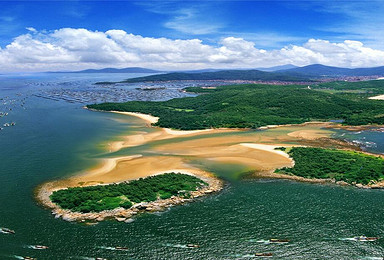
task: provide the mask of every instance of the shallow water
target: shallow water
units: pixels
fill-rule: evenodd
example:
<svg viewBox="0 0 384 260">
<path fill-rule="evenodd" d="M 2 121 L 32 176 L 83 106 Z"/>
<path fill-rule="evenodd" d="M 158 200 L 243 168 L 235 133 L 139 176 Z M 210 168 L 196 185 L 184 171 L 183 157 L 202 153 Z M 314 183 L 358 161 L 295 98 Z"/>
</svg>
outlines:
<svg viewBox="0 0 384 260">
<path fill-rule="evenodd" d="M 46 181 L 70 175 L 95 165 L 99 157 L 105 154 L 103 144 L 138 127 L 136 118 L 84 110 L 81 103 L 69 103 L 63 100 L 57 101 L 37 97 L 31 95 L 59 88 L 57 84 L 65 82 L 66 88 L 91 89 L 93 81 L 126 79 L 128 75 L 53 75 L 0 77 L 0 98 L 16 99 L 13 105 L 0 103 L 0 112 L 12 106 L 8 116 L 0 118 L 1 125 L 6 122 L 16 122 L 15 126 L 7 127 L 0 131 L 0 227 L 6 227 L 16 231 L 15 235 L 0 233 L 0 259 L 16 259 L 26 255 L 40 259 L 93 259 L 100 256 L 109 259 L 252 259 L 255 252 L 272 252 L 275 259 L 373 259 L 384 256 L 384 239 L 372 242 L 350 241 L 353 237 L 363 235 L 384 237 L 384 192 L 379 190 L 362 190 L 350 187 L 311 184 L 277 180 L 242 180 L 237 177 L 247 170 L 237 165 L 227 165 L 198 161 L 194 163 L 214 172 L 226 180 L 226 187 L 222 192 L 183 206 L 174 207 L 164 212 L 139 216 L 130 224 L 108 221 L 91 226 L 67 222 L 54 218 L 49 211 L 38 205 L 33 197 L 33 191 L 40 184 Z M 365 138 L 382 145 L 384 134 L 367 132 Z M 289 244 L 272 244 L 267 242 L 269 238 L 291 239 Z M 30 245 L 47 245 L 50 249 L 42 250 L 32 249 Z M 199 248 L 187 248 L 188 243 L 199 244 Z M 115 246 L 129 247 L 129 250 L 114 250 Z M 384 147 L 377 145 L 375 152 L 384 152 Z M 25 98 L 24 108 L 19 103 Z M 174 90 L 168 90 L 170 98 Z"/>
</svg>

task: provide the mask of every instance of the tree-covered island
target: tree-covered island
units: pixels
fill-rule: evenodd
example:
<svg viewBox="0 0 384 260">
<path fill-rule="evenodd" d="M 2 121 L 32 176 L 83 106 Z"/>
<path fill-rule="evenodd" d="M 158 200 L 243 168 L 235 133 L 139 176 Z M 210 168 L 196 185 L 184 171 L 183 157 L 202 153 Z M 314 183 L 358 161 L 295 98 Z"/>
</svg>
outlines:
<svg viewBox="0 0 384 260">
<path fill-rule="evenodd" d="M 332 179 L 336 181 L 342 181 L 351 184 L 361 184 L 365 185 L 374 183 L 384 179 L 384 160 L 383 158 L 354 151 L 339 150 L 333 149 L 327 149 L 311 147 L 294 147 L 286 151 L 295 162 L 294 167 L 288 168 L 277 169 L 276 172 L 294 175 L 310 179 Z"/>
<path fill-rule="evenodd" d="M 76 187 L 54 191 L 50 197 L 52 201 L 63 209 L 68 209 L 74 212 L 80 212 L 84 213 L 93 212 L 98 212 L 115 209 L 121 207 L 127 209 L 131 208 L 134 204 L 142 202 L 151 202 L 160 199 L 167 199 L 173 196 L 179 196 L 185 198 L 190 198 L 190 192 L 195 191 L 203 187 L 208 187 L 207 183 L 197 177 L 185 174 L 175 173 L 164 173 L 166 174 L 157 175 L 121 183 L 115 184 L 80 187 Z"/>
</svg>

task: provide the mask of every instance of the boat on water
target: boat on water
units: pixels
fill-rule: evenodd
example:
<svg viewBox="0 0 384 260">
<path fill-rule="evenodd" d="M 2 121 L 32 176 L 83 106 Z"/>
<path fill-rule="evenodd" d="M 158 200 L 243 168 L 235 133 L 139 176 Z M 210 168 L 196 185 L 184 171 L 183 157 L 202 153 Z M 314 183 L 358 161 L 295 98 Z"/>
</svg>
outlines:
<svg viewBox="0 0 384 260">
<path fill-rule="evenodd" d="M 94 259 L 96 260 L 108 260 L 105 258 L 101 258 L 97 257 L 97 258 Z"/>
<path fill-rule="evenodd" d="M 35 260 L 38 258 L 34 258 L 32 257 L 27 256 L 22 258 L 25 260 Z"/>
<path fill-rule="evenodd" d="M 0 231 L 4 233 L 11 234 L 15 234 L 15 231 L 7 228 L 0 228 Z"/>
<path fill-rule="evenodd" d="M 255 253 L 255 257 L 270 257 L 274 255 L 271 253 Z"/>
<path fill-rule="evenodd" d="M 199 248 L 200 246 L 196 244 L 187 244 L 186 246 L 189 248 Z"/>
<path fill-rule="evenodd" d="M 114 247 L 114 249 L 119 250 L 127 250 L 130 248 L 126 247 L 121 247 L 118 246 Z"/>
<path fill-rule="evenodd" d="M 35 245 L 31 246 L 33 248 L 31 249 L 36 249 L 41 250 L 50 248 L 48 246 L 40 245 Z"/>
<path fill-rule="evenodd" d="M 272 243 L 287 243 L 291 241 L 287 239 L 286 239 L 269 239 L 269 242 Z"/>
<path fill-rule="evenodd" d="M 354 240 L 359 241 L 375 241 L 379 239 L 379 237 L 370 237 L 364 236 L 360 236 L 358 237 L 354 237 Z"/>
</svg>

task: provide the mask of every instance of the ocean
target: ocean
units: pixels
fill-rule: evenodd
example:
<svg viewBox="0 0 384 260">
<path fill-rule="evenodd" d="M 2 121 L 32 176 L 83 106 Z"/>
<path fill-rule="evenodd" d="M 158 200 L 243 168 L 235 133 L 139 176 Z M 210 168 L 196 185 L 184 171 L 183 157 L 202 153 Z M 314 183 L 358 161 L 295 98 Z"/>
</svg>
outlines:
<svg viewBox="0 0 384 260">
<path fill-rule="evenodd" d="M 384 192 L 380 190 L 369 190 L 338 186 L 303 183 L 283 180 L 255 179 L 238 179 L 239 169 L 232 167 L 211 166 L 210 170 L 227 181 L 224 190 L 216 194 L 198 199 L 192 203 L 174 207 L 164 212 L 140 215 L 131 223 L 107 221 L 91 226 L 55 219 L 51 212 L 38 204 L 34 198 L 34 190 L 42 183 L 72 175 L 96 165 L 99 158 L 105 154 L 105 143 L 137 127 L 137 119 L 126 116 L 83 110 L 85 104 L 107 101 L 142 100 L 164 100 L 177 97 L 191 96 L 179 90 L 186 84 L 154 86 L 147 84 L 108 86 L 93 85 L 94 82 L 110 80 L 119 81 L 139 74 L 51 74 L 14 75 L 0 75 L 0 113 L 9 113 L 0 118 L 0 182 L 0 227 L 6 227 L 16 231 L 15 235 L 0 233 L 0 259 L 21 259 L 26 256 L 42 259 L 94 259 L 98 257 L 108 259 L 252 259 L 257 252 L 273 252 L 273 259 L 382 259 L 384 255 L 384 238 L 371 242 L 358 242 L 350 238 L 362 235 L 384 237 Z M 357 133 L 339 132 L 338 137 L 360 142 L 371 152 L 384 153 L 384 132 L 363 131 Z M 290 244 L 268 244 L 268 238 L 290 239 Z M 50 249 L 42 250 L 32 249 L 31 245 L 47 245 Z M 186 248 L 189 243 L 200 244 L 199 248 Z M 128 250 L 114 250 L 115 246 L 128 247 Z M 14 121 L 14 126 L 1 126 Z M 161 88 L 153 92 L 150 88 Z"/>
</svg>

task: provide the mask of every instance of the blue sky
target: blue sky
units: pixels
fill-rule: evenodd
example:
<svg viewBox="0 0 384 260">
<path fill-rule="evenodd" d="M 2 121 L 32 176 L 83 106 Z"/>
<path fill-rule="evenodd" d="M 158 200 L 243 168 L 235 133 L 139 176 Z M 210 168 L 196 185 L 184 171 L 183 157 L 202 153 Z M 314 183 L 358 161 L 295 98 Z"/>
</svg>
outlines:
<svg viewBox="0 0 384 260">
<path fill-rule="evenodd" d="M 52 32 L 65 28 L 79 29 L 83 28 L 92 32 L 106 32 L 110 30 L 121 30 L 127 33 L 144 37 L 188 40 L 199 39 L 202 44 L 218 48 L 222 47 L 222 40 L 232 36 L 254 44 L 254 48 L 270 51 L 277 50 L 288 46 L 303 46 L 311 39 L 322 40 L 337 44 L 347 41 L 358 41 L 366 47 L 375 50 L 384 50 L 384 1 L 332 1 L 117 1 L 26 1 L 22 2 L 14 1 L 0 1 L 0 51 L 5 51 L 9 45 L 22 35 L 31 34 L 33 38 L 46 43 Z M 351 62 L 345 66 L 354 67 Z"/>
</svg>

